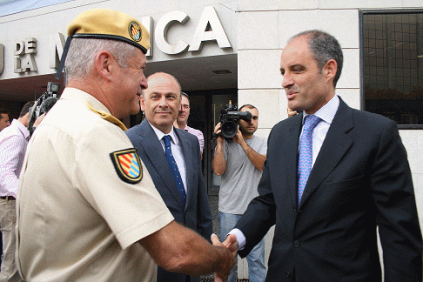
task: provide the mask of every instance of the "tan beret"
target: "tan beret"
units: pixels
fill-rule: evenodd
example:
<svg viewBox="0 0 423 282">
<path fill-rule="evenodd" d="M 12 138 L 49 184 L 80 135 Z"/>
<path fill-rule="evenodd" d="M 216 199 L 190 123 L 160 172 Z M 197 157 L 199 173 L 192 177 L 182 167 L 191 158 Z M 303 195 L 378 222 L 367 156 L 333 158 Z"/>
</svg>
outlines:
<svg viewBox="0 0 423 282">
<path fill-rule="evenodd" d="M 150 43 L 149 41 L 150 35 L 146 28 L 136 19 L 124 13 L 108 9 L 93 9 L 81 13 L 72 21 L 68 27 L 67 32 L 69 37 L 78 38 L 92 38 L 118 40 L 123 41 L 141 49 L 144 54 L 150 47 Z"/>
</svg>

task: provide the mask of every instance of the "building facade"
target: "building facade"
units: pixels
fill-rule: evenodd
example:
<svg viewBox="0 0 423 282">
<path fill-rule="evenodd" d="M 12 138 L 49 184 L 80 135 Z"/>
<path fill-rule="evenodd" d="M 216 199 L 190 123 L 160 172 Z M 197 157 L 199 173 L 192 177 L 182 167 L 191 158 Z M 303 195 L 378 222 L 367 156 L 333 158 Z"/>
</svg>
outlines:
<svg viewBox="0 0 423 282">
<path fill-rule="evenodd" d="M 9 108 L 16 117 L 23 102 L 37 99 L 46 90 L 47 82 L 59 82 L 63 91 L 64 80 L 56 81 L 54 77 L 66 38 L 66 27 L 80 12 L 94 8 L 110 8 L 130 14 L 140 20 L 150 30 L 152 47 L 147 56 L 147 75 L 161 70 L 170 73 L 179 80 L 184 91 L 190 94 L 191 110 L 190 125 L 203 131 L 206 139 L 203 168 L 210 196 L 218 193 L 219 180 L 212 172 L 211 163 L 213 151 L 212 134 L 214 126 L 218 121 L 220 111 L 230 100 L 239 105 L 251 103 L 261 111 L 258 134 L 266 138 L 274 124 L 287 117 L 287 102 L 279 69 L 281 51 L 290 37 L 299 32 L 311 29 L 321 29 L 335 36 L 342 46 L 345 60 L 341 77 L 337 85 L 337 93 L 351 107 L 383 114 L 397 121 L 401 136 L 407 150 L 412 172 L 421 226 L 423 222 L 423 132 L 423 106 L 423 8 L 421 0 L 358 0 L 354 1 L 338 0 L 267 0 L 263 1 L 243 0 L 232 1 L 228 0 L 168 0 L 123 1 L 115 0 L 68 0 L 28 1 L 0 1 L 0 106 Z M 140 121 L 141 116 L 134 116 L 124 121 L 129 127 Z M 240 265 L 240 276 L 246 275 L 245 266 Z"/>
</svg>

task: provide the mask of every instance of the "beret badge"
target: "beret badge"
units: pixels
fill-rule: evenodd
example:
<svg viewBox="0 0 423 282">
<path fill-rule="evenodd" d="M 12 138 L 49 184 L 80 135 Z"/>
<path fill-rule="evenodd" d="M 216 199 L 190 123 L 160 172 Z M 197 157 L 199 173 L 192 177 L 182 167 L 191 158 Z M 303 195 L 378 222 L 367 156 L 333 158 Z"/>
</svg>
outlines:
<svg viewBox="0 0 423 282">
<path fill-rule="evenodd" d="M 131 21 L 128 28 L 129 30 L 129 34 L 132 39 L 137 42 L 139 42 L 142 38 L 141 28 L 138 24 L 137 22 Z"/>
</svg>

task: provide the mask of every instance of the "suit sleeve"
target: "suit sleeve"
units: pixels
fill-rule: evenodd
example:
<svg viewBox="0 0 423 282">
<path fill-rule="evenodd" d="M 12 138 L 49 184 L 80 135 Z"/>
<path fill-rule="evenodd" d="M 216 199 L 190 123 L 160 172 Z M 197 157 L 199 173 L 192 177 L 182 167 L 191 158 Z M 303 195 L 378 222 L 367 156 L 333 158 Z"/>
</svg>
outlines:
<svg viewBox="0 0 423 282">
<path fill-rule="evenodd" d="M 418 219 L 417 211 L 411 174 L 407 158 L 406 151 L 402 143 L 395 122 L 390 122 L 388 126 L 383 130 L 371 174 L 371 182 L 372 192 L 377 210 L 377 222 L 383 251 L 383 255 L 385 274 L 385 281 L 422 281 L 422 239 Z"/>
<path fill-rule="evenodd" d="M 199 232 L 204 238 L 210 242 L 211 238 L 211 234 L 213 233 L 212 222 L 212 218 L 208 200 L 207 193 L 204 183 L 203 179 L 201 179 L 201 184 L 199 186 L 198 209 L 197 217 L 198 221 L 198 227 L 197 227 Z"/>
</svg>

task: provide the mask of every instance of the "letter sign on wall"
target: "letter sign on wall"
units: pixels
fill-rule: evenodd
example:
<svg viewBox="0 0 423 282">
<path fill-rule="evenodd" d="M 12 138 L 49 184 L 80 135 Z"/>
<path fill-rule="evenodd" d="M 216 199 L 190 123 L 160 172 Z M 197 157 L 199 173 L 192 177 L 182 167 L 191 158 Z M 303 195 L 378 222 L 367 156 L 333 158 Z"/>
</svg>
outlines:
<svg viewBox="0 0 423 282">
<path fill-rule="evenodd" d="M 49 67 L 52 69 L 57 69 L 59 65 L 61 57 L 63 53 L 63 49 L 65 42 L 64 35 L 60 33 L 55 33 L 57 34 L 50 34 L 49 48 L 50 52 L 49 59 Z"/>
<path fill-rule="evenodd" d="M 176 44 L 170 44 L 167 40 L 167 33 L 170 26 L 174 21 L 176 21 L 182 24 L 186 22 L 189 18 L 184 12 L 178 11 L 174 11 L 166 14 L 159 20 L 157 26 L 155 30 L 155 41 L 157 45 L 160 50 L 167 54 L 178 54 L 183 52 L 187 49 L 189 45 L 180 39 Z"/>
<path fill-rule="evenodd" d="M 204 9 L 189 49 L 189 51 L 199 51 L 201 47 L 201 43 L 204 41 L 216 40 L 220 48 L 227 48 L 232 47 L 227 37 L 222 25 L 214 8 L 215 7 L 205 7 Z M 207 30 L 208 23 L 212 29 L 208 31 Z"/>
<path fill-rule="evenodd" d="M 36 39 L 32 37 L 24 39 L 25 41 L 16 42 L 14 54 L 15 54 L 15 64 L 14 73 L 21 73 L 27 71 L 32 71 L 36 72 L 38 71 L 36 63 L 33 54 L 36 54 Z"/>
</svg>

